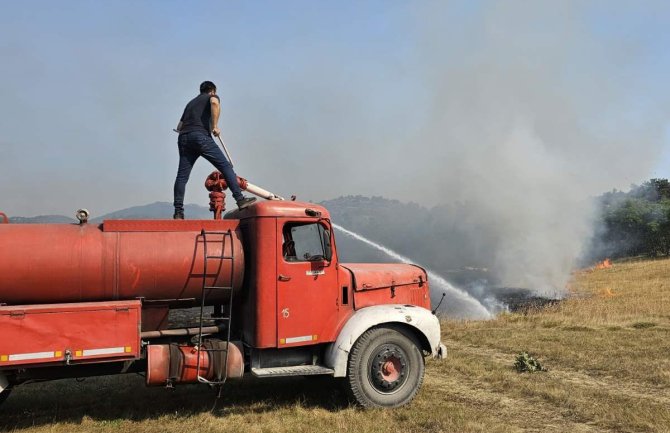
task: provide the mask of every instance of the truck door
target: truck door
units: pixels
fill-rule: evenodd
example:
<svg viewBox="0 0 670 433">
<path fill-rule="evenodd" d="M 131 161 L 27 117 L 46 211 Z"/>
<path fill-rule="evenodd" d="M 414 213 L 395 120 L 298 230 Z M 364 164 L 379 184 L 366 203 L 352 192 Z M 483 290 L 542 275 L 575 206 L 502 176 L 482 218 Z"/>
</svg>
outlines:
<svg viewBox="0 0 670 433">
<path fill-rule="evenodd" d="M 277 344 L 279 348 L 300 345 L 316 344 L 332 340 L 335 327 L 337 323 L 338 303 L 338 274 L 335 262 L 331 255 L 332 232 L 325 221 L 295 221 L 278 219 L 280 229 L 277 274 Z"/>
</svg>

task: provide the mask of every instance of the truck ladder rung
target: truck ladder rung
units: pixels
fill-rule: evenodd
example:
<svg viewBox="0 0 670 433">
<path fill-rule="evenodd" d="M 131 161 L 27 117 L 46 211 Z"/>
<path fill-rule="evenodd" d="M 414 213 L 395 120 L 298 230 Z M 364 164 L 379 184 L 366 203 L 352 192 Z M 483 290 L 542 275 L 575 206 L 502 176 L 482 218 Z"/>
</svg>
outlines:
<svg viewBox="0 0 670 433">
<path fill-rule="evenodd" d="M 201 229 L 201 234 L 214 235 L 226 235 L 224 236 L 231 235 L 231 234 L 230 230 L 226 231 L 206 231 L 203 229 L 202 231 Z"/>
</svg>

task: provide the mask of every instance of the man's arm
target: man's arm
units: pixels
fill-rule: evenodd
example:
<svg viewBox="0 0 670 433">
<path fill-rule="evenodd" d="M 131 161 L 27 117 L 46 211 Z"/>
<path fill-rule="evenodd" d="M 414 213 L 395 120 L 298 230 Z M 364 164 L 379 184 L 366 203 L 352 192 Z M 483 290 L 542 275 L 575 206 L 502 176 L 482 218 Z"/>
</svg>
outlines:
<svg viewBox="0 0 670 433">
<path fill-rule="evenodd" d="M 220 131 L 218 127 L 218 123 L 220 112 L 220 105 L 219 98 L 215 96 L 210 97 L 211 111 L 211 130 L 213 135 L 217 137 L 220 135 Z"/>
</svg>

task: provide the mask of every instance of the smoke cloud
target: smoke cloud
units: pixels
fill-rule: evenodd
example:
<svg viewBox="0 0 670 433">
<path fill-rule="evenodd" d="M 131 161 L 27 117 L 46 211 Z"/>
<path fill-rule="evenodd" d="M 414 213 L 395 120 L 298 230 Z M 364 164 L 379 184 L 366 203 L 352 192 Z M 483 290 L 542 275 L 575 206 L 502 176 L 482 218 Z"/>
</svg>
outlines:
<svg viewBox="0 0 670 433">
<path fill-rule="evenodd" d="M 668 114 L 668 92 L 649 85 L 640 69 L 649 59 L 641 41 L 614 38 L 606 41 L 596 37 L 588 13 L 598 13 L 581 2 L 546 3 L 517 1 L 500 3 L 470 16 L 463 22 L 457 22 L 448 3 L 429 6 L 420 17 L 431 23 L 426 26 L 419 65 L 424 74 L 430 106 L 426 121 L 413 142 L 422 144 L 412 148 L 412 159 L 421 161 L 421 171 L 430 173 L 429 192 L 435 202 L 455 204 L 443 210 L 455 213 L 465 245 L 453 243 L 448 248 L 470 252 L 472 263 L 489 266 L 493 278 L 505 286 L 533 288 L 543 294 L 560 293 L 593 230 L 594 208 L 589 197 L 635 179 L 643 179 L 652 171 L 664 143 Z"/>
</svg>

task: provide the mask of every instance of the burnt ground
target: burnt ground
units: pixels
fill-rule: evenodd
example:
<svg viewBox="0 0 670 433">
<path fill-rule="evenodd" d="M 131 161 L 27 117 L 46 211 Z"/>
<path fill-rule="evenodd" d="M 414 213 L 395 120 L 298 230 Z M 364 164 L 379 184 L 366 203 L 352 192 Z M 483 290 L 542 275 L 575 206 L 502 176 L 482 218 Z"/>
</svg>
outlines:
<svg viewBox="0 0 670 433">
<path fill-rule="evenodd" d="M 498 287 L 488 289 L 488 292 L 491 293 L 496 300 L 501 303 L 511 312 L 527 313 L 527 312 L 558 304 L 563 299 L 560 297 L 549 297 L 539 296 L 534 290 L 525 288 Z"/>
<path fill-rule="evenodd" d="M 564 293 L 545 288 L 531 288 L 503 286 L 492 276 L 487 268 L 471 267 L 464 267 L 457 269 L 440 269 L 439 273 L 445 277 L 448 281 L 465 290 L 485 305 L 490 312 L 497 313 L 504 311 L 524 313 L 546 307 L 555 305 L 563 299 Z M 540 295 L 539 293 L 551 293 L 548 295 Z M 434 303 L 440 300 L 436 297 Z"/>
</svg>

